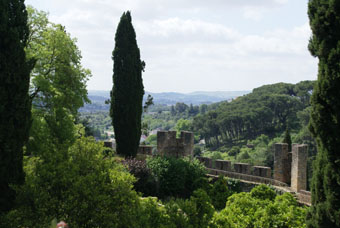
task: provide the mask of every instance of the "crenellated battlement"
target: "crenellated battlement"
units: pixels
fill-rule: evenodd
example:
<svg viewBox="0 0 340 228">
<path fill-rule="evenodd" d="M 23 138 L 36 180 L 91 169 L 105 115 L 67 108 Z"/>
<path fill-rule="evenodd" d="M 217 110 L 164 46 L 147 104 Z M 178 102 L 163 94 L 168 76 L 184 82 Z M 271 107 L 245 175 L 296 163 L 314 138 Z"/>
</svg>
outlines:
<svg viewBox="0 0 340 228">
<path fill-rule="evenodd" d="M 291 191 L 296 193 L 299 200 L 308 205 L 310 204 L 310 192 L 306 191 L 307 187 L 307 158 L 308 154 L 307 149 L 307 145 L 303 144 L 293 144 L 292 152 L 288 152 L 288 144 L 282 143 L 274 144 L 274 166 L 273 175 L 270 167 L 258 166 L 254 166 L 244 163 L 232 163 L 231 161 L 219 160 L 215 160 L 205 157 L 197 157 L 205 166 L 211 175 L 224 175 L 233 178 L 256 183 L 261 183 L 270 184 L 274 186 L 286 187 Z"/>
<path fill-rule="evenodd" d="M 193 155 L 194 136 L 193 132 L 181 131 L 180 135 L 180 139 L 176 137 L 176 131 L 158 131 L 157 134 L 157 148 L 158 154 L 162 155 L 163 156 L 173 156 L 178 158 L 181 157 L 188 156 L 192 157 Z"/>
</svg>

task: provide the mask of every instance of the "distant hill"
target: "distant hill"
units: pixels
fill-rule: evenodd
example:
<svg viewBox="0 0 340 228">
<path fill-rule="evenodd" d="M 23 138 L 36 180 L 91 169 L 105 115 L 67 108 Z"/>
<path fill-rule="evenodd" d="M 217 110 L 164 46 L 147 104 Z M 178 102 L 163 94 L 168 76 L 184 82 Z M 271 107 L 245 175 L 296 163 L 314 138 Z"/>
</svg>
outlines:
<svg viewBox="0 0 340 228">
<path fill-rule="evenodd" d="M 152 95 L 155 104 L 161 104 L 172 105 L 178 102 L 183 102 L 183 103 L 196 105 L 203 104 L 208 104 L 222 101 L 226 100 L 230 100 L 236 97 L 241 96 L 250 92 L 251 91 L 216 91 L 214 92 L 200 91 L 189 93 L 166 92 L 160 93 L 154 93 L 145 91 L 145 95 Z M 88 93 L 90 100 L 94 103 L 104 103 L 110 96 L 110 92 L 108 91 L 89 90 Z"/>
</svg>

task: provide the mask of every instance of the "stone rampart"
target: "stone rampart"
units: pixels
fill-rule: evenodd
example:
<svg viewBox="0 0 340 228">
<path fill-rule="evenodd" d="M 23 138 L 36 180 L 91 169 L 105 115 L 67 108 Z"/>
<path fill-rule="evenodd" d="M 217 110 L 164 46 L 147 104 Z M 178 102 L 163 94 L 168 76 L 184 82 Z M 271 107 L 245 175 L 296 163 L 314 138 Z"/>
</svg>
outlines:
<svg viewBox="0 0 340 228">
<path fill-rule="evenodd" d="M 238 173 L 249 174 L 250 176 L 251 172 L 251 165 L 244 163 L 234 163 L 234 171 Z"/>
<path fill-rule="evenodd" d="M 274 179 L 289 184 L 291 180 L 291 172 L 290 167 L 291 167 L 288 150 L 288 144 L 284 143 L 278 143 L 274 145 Z"/>
<path fill-rule="evenodd" d="M 152 148 L 152 146 L 144 145 L 140 145 L 138 149 L 138 150 L 137 154 L 148 155 L 152 155 L 153 146 Z"/>
<path fill-rule="evenodd" d="M 271 178 L 271 169 L 270 167 L 258 166 L 253 166 L 253 175 L 267 178 Z"/>
<path fill-rule="evenodd" d="M 204 164 L 206 168 L 225 171 L 235 173 L 245 174 L 254 176 L 267 178 L 271 178 L 271 169 L 270 167 L 258 166 L 251 166 L 250 164 L 244 163 L 234 163 L 232 167 L 232 165 L 231 161 L 221 160 L 217 160 L 213 161 L 211 158 L 203 157 L 196 157 L 198 160 Z"/>
<path fill-rule="evenodd" d="M 222 160 L 215 160 L 215 169 L 217 169 L 227 171 L 231 171 L 231 163 L 230 161 Z"/>
<path fill-rule="evenodd" d="M 176 138 L 176 131 L 158 131 L 157 134 L 157 150 L 160 155 L 165 156 L 172 156 L 177 158 L 181 157 L 188 156 L 192 157 L 193 153 L 194 138 L 194 134 L 192 132 L 182 131 L 180 134 L 180 138 Z"/>
<path fill-rule="evenodd" d="M 274 163 L 273 178 L 272 175 L 272 171 L 270 167 L 256 166 L 251 166 L 250 164 L 242 163 L 233 163 L 233 170 L 231 167 L 231 161 L 217 160 L 213 161 L 212 159 L 204 157 L 197 157 L 206 167 L 210 175 L 224 175 L 231 178 L 238 179 L 255 183 L 262 183 L 287 188 L 286 191 L 295 192 L 300 202 L 310 206 L 311 199 L 310 192 L 306 191 L 307 183 L 307 145 L 301 145 L 295 144 L 291 153 L 288 152 L 288 144 L 280 143 L 275 145 L 274 150 Z"/>
<path fill-rule="evenodd" d="M 217 176 L 221 175 L 226 176 L 230 178 L 242 180 L 255 183 L 260 183 L 267 184 L 284 187 L 288 187 L 289 186 L 285 183 L 275 180 L 271 178 L 267 178 L 258 176 L 251 175 L 240 173 L 227 171 L 208 168 L 207 169 L 209 174 Z"/>
<path fill-rule="evenodd" d="M 291 187 L 293 191 L 298 192 L 301 190 L 306 190 L 307 188 L 307 160 L 308 154 L 307 149 L 307 145 L 303 144 L 304 145 L 293 145 L 292 157 L 291 178 Z"/>
<path fill-rule="evenodd" d="M 114 149 L 114 145 L 112 141 L 104 141 L 104 147 L 111 148 L 109 149 Z"/>
</svg>

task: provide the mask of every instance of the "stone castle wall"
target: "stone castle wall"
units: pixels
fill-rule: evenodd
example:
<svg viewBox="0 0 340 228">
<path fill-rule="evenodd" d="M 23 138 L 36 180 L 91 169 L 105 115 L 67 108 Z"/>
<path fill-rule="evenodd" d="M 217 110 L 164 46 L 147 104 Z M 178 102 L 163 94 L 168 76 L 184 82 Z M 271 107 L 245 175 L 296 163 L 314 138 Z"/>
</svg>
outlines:
<svg viewBox="0 0 340 228">
<path fill-rule="evenodd" d="M 288 144 L 284 143 L 278 143 L 274 145 L 274 179 L 285 183 L 290 183 L 291 179 L 290 160 L 288 150 Z"/>
<path fill-rule="evenodd" d="M 253 182 L 266 183 L 278 186 L 291 186 L 290 189 L 300 195 L 298 196 L 307 201 L 310 199 L 310 193 L 306 191 L 307 187 L 307 145 L 303 145 L 293 144 L 293 150 L 290 154 L 288 151 L 288 144 L 282 143 L 277 143 L 274 148 L 274 163 L 273 178 L 272 175 L 272 171 L 270 167 L 256 166 L 251 166 L 250 164 L 240 163 L 235 163 L 232 165 L 231 161 L 217 160 L 213 161 L 212 159 L 204 157 L 197 157 L 206 167 L 211 175 L 225 175 L 229 177 Z"/>
<path fill-rule="evenodd" d="M 163 156 L 171 156 L 179 158 L 180 157 L 188 156 L 192 157 L 193 155 L 194 138 L 194 134 L 192 132 L 182 131 L 180 134 L 180 138 L 176 138 L 176 131 L 158 131 L 157 134 L 157 148 L 158 154 L 162 155 Z"/>
<path fill-rule="evenodd" d="M 292 158 L 291 180 L 291 187 L 295 192 L 299 192 L 301 190 L 306 190 L 307 188 L 307 160 L 308 154 L 307 149 L 307 145 L 303 144 L 304 145 L 293 145 Z"/>
<path fill-rule="evenodd" d="M 211 158 L 203 157 L 197 157 L 198 160 L 202 162 L 205 166 L 207 168 L 211 170 L 214 170 L 214 172 L 223 171 L 223 173 L 227 173 L 230 178 L 231 174 L 230 173 L 244 174 L 248 176 L 253 176 L 267 178 L 271 178 L 271 168 L 269 167 L 257 166 L 251 166 L 250 164 L 242 163 L 234 163 L 232 167 L 232 165 L 231 161 L 219 160 L 215 160 L 214 162 Z"/>
<path fill-rule="evenodd" d="M 153 147 L 152 146 L 144 145 L 140 145 L 138 149 L 137 154 L 149 155 L 153 155 L 152 154 Z"/>
</svg>

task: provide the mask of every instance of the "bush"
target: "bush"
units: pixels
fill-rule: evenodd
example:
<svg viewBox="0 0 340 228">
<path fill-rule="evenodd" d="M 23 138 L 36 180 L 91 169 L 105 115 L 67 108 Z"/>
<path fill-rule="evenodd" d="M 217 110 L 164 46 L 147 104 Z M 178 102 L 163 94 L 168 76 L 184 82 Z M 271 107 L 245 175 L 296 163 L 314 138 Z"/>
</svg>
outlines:
<svg viewBox="0 0 340 228">
<path fill-rule="evenodd" d="M 150 135 L 146 138 L 145 143 L 147 145 L 157 145 L 157 136 L 155 133 L 154 135 Z"/>
<path fill-rule="evenodd" d="M 228 151 L 228 155 L 231 156 L 235 156 L 239 154 L 240 152 L 240 147 L 238 146 L 234 146 Z"/>
<path fill-rule="evenodd" d="M 224 209 L 227 201 L 228 197 L 232 195 L 233 193 L 228 187 L 227 179 L 222 176 L 219 176 L 219 177 L 214 183 L 212 186 L 211 191 L 210 189 L 209 194 L 210 196 L 212 201 L 212 205 L 218 210 Z"/>
<path fill-rule="evenodd" d="M 306 227 L 305 221 L 306 211 L 306 207 L 299 207 L 294 197 L 290 193 L 285 193 L 282 195 L 275 195 L 275 192 L 266 185 L 260 185 L 252 189 L 251 193 L 243 193 L 235 194 L 229 197 L 225 208 L 221 212 L 214 215 L 211 227 L 221 228 L 226 227 L 231 227 L 244 228 L 251 227 L 260 228 L 265 227 L 269 228 L 273 227 L 284 228 L 301 228 Z"/>
<path fill-rule="evenodd" d="M 48 227 L 53 219 L 66 220 L 70 227 L 134 227 L 136 220 L 136 209 L 139 205 L 138 196 L 135 191 L 132 191 L 134 177 L 125 171 L 124 167 L 112 158 L 108 157 L 104 158 L 103 153 L 104 148 L 100 143 L 96 143 L 93 138 L 80 138 L 69 149 L 65 149 L 50 148 L 50 151 L 45 151 L 45 155 L 41 158 L 37 157 L 27 158 L 25 163 L 26 181 L 24 185 L 17 189 L 18 196 L 15 209 L 9 212 L 6 217 L 9 227 Z"/>
<path fill-rule="evenodd" d="M 194 159 L 191 161 L 188 159 L 178 159 L 170 157 L 155 157 L 147 160 L 147 167 L 151 170 L 151 174 L 155 180 L 157 185 L 157 192 L 156 196 L 161 198 L 172 197 L 176 197 L 187 198 L 191 195 L 193 191 L 201 187 L 206 183 L 204 180 L 205 179 L 206 169 L 198 160 Z"/>
<path fill-rule="evenodd" d="M 269 200 L 271 201 L 275 199 L 276 195 L 275 191 L 271 188 L 270 188 L 266 185 L 262 184 L 252 189 L 250 193 L 253 198 L 256 198 L 262 200 Z"/>
<path fill-rule="evenodd" d="M 129 172 L 135 176 L 137 180 L 134 184 L 134 189 L 139 192 L 143 193 L 143 196 L 155 196 L 156 194 L 156 182 L 152 175 L 151 174 L 151 170 L 148 168 L 145 160 L 138 160 L 134 158 L 135 159 L 127 159 L 123 160 L 123 164 L 128 168 Z"/>
<path fill-rule="evenodd" d="M 179 199 L 171 201 L 167 204 L 167 210 L 172 224 L 176 226 L 173 227 L 185 227 L 200 228 L 204 228 L 208 227 L 212 219 L 215 210 L 211 203 L 211 200 L 206 192 L 201 189 L 197 189 L 190 198 L 191 199 L 183 200 Z"/>
<path fill-rule="evenodd" d="M 167 215 L 167 211 L 165 207 L 159 202 L 156 199 L 152 198 L 145 198 L 141 200 L 141 206 L 139 211 L 138 226 L 136 227 L 145 228 L 156 228 L 154 227 L 164 228 L 171 227 L 170 224 L 169 218 Z"/>
<path fill-rule="evenodd" d="M 194 157 L 200 156 L 202 152 L 201 147 L 199 146 L 194 146 L 194 150 L 193 151 Z"/>
</svg>

